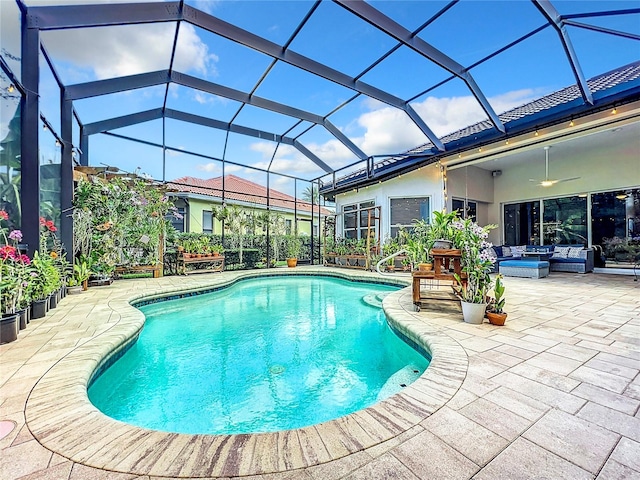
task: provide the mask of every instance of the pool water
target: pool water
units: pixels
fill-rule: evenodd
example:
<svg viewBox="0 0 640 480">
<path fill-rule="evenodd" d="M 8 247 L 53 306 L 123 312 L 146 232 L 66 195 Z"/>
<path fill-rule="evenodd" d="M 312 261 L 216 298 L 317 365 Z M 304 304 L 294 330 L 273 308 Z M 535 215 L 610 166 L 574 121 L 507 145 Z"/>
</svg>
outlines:
<svg viewBox="0 0 640 480">
<path fill-rule="evenodd" d="M 89 399 L 106 415 L 131 424 L 157 430 L 181 433 L 223 434 L 252 433 L 298 428 L 333 419 L 364 408 L 399 391 L 418 377 L 428 365 L 428 360 L 396 336 L 388 326 L 382 310 L 364 302 L 362 298 L 375 293 L 379 298 L 397 288 L 381 285 L 352 282 L 328 277 L 291 276 L 244 280 L 216 292 L 180 299 L 160 302 L 140 307 L 146 317 L 146 323 L 136 343 L 119 359 L 98 377 L 89 388 Z"/>
</svg>

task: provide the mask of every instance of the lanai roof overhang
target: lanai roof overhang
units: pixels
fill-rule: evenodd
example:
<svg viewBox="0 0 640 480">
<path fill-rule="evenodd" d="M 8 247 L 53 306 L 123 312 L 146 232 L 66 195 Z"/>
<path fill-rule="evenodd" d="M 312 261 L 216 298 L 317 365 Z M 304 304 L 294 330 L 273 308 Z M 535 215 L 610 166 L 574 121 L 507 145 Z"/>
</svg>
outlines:
<svg viewBox="0 0 640 480">
<path fill-rule="evenodd" d="M 584 103 L 575 85 L 499 115 L 507 130 L 503 133 L 498 132 L 487 122 L 480 122 L 443 137 L 439 139 L 446 149 L 442 151 L 429 144 L 422 145 L 400 155 L 386 156 L 344 176 L 335 175 L 322 177 L 320 192 L 332 200 L 337 194 L 372 185 L 434 163 L 441 163 L 449 167 L 475 164 L 525 148 L 548 142 L 595 133 L 621 125 L 640 122 L 640 61 L 593 78 L 587 82 L 592 92 L 593 104 Z"/>
</svg>

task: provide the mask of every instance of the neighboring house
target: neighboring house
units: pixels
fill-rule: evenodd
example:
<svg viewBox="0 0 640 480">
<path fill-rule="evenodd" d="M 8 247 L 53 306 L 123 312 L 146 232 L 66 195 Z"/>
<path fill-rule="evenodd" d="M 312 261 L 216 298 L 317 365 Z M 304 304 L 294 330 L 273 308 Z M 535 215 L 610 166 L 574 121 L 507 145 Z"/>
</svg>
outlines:
<svg viewBox="0 0 640 480">
<path fill-rule="evenodd" d="M 172 190 L 169 194 L 175 201 L 175 205 L 184 218 L 173 222 L 175 228 L 182 232 L 209 233 L 222 234 L 222 223 L 212 217 L 212 205 L 220 206 L 223 202 L 227 205 L 237 205 L 245 211 L 263 211 L 267 209 L 284 217 L 287 234 L 295 233 L 296 219 L 298 235 L 311 235 L 312 231 L 316 235 L 324 217 L 332 212 L 326 208 L 313 205 L 313 219 L 311 203 L 299 199 L 274 189 L 268 189 L 264 186 L 233 175 L 226 175 L 223 182 L 223 177 L 204 179 L 186 176 L 167 182 L 167 187 Z M 257 229 L 255 233 L 262 233 L 261 229 Z"/>
</svg>

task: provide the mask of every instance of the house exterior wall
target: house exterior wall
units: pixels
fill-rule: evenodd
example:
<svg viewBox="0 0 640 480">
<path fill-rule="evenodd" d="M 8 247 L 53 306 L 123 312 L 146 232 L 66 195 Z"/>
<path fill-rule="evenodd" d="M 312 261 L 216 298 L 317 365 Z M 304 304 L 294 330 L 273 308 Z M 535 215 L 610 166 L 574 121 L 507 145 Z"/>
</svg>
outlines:
<svg viewBox="0 0 640 480">
<path fill-rule="evenodd" d="M 189 198 L 189 218 L 188 227 L 185 227 L 187 232 L 196 233 L 202 233 L 202 221 L 203 211 L 211 211 L 212 202 L 199 199 Z M 311 236 L 311 222 L 306 220 L 311 220 L 311 215 L 307 212 L 297 211 L 298 223 L 298 234 Z M 272 212 L 276 212 L 282 215 L 285 220 L 290 220 L 294 227 L 294 212 L 281 211 L 272 209 Z M 222 234 L 222 223 L 218 220 L 213 218 L 213 233 L 218 234 Z M 266 210 L 266 208 L 262 208 L 243 206 L 239 207 L 245 211 L 253 211 L 260 212 Z M 263 233 L 259 228 L 256 231 L 257 234 Z"/>
<path fill-rule="evenodd" d="M 550 178 L 565 178 L 580 177 L 575 180 L 559 183 L 547 189 L 528 179 L 544 179 L 544 155 L 539 162 L 515 163 L 501 168 L 501 175 L 494 177 L 491 170 L 475 166 L 461 167 L 447 170 L 447 211 L 451 211 L 453 197 L 475 201 L 477 205 L 477 221 L 480 225 L 495 224 L 499 226 L 490 233 L 489 240 L 495 244 L 503 244 L 504 237 L 502 225 L 503 219 L 502 208 L 504 204 L 597 192 L 640 187 L 640 141 L 633 144 L 623 142 L 601 148 L 575 149 L 562 158 L 553 157 L 553 149 L 550 155 Z M 444 207 L 442 183 L 439 167 L 432 165 L 381 183 L 342 194 L 336 196 L 336 212 L 341 214 L 343 206 L 372 200 L 381 207 L 381 239 L 390 234 L 390 198 L 428 196 L 431 200 L 431 213 Z M 342 235 L 342 218 L 339 214 L 336 224 L 337 234 Z"/>
<path fill-rule="evenodd" d="M 376 206 L 381 206 L 381 240 L 390 235 L 391 228 L 390 219 L 390 202 L 391 198 L 430 197 L 430 212 L 443 209 L 443 185 L 440 167 L 435 165 L 431 165 L 387 181 L 336 196 L 336 210 L 338 214 L 336 222 L 336 231 L 339 236 L 343 236 L 343 219 L 341 214 L 343 206 L 374 200 Z"/>
</svg>

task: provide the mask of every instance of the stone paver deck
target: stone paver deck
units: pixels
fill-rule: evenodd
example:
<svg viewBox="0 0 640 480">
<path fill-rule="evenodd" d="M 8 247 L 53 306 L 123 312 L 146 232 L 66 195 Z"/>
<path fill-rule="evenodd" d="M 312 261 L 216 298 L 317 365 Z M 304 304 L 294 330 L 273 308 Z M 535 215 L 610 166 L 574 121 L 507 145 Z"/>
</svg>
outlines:
<svg viewBox="0 0 640 480">
<path fill-rule="evenodd" d="M 45 319 L 33 320 L 14 343 L 0 346 L 0 421 L 12 421 L 17 426 L 0 441 L 0 479 L 78 479 L 241 478 L 256 480 L 411 479 L 640 478 L 640 284 L 627 276 L 555 273 L 544 279 L 506 278 L 508 323 L 503 327 L 464 324 L 459 314 L 429 311 L 414 312 L 409 288 L 387 296 L 383 304 L 391 324 L 416 342 L 429 347 L 434 359 L 423 376 L 401 392 L 370 408 L 333 421 L 302 429 L 267 434 L 217 436 L 172 434 L 140 429 L 108 418 L 95 409 L 87 399 L 86 386 L 92 373 L 115 349 L 137 333 L 144 321 L 142 314 L 128 304 L 133 299 L 201 288 L 235 281 L 248 273 L 229 273 L 121 281 L 64 299 Z M 380 278 L 374 274 L 305 266 L 294 270 L 279 269 L 269 274 L 322 273 Z"/>
</svg>

